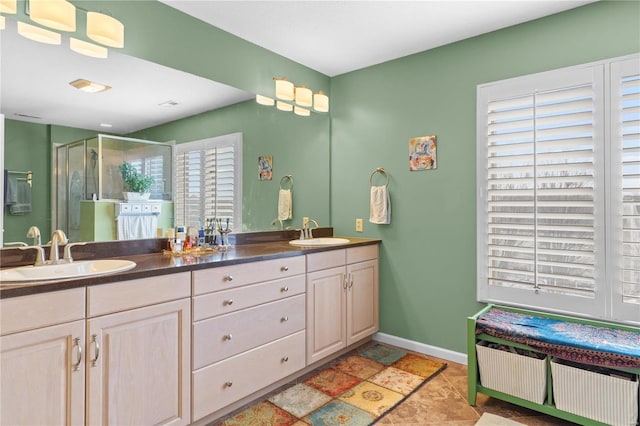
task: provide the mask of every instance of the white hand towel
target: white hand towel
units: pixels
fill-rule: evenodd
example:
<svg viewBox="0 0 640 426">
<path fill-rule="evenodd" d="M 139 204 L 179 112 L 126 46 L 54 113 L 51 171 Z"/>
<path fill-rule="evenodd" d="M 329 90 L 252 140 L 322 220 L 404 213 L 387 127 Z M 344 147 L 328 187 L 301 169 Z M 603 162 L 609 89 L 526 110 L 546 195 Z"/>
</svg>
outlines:
<svg viewBox="0 0 640 426">
<path fill-rule="evenodd" d="M 278 220 L 288 220 L 292 218 L 292 193 L 290 189 L 279 189 L 278 208 Z"/>
<path fill-rule="evenodd" d="M 370 222 L 376 224 L 390 224 L 391 211 L 390 198 L 386 186 L 371 186 L 370 203 Z"/>
</svg>

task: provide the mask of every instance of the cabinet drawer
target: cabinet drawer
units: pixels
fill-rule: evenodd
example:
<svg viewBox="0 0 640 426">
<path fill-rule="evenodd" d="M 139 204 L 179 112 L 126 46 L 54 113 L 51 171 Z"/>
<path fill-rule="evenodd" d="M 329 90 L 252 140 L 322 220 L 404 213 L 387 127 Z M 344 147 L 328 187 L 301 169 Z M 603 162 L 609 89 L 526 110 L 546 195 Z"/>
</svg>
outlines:
<svg viewBox="0 0 640 426">
<path fill-rule="evenodd" d="M 0 334 L 4 335 L 13 333 L 81 319 L 85 318 L 85 288 L 80 288 L 4 299 L 0 300 Z"/>
<path fill-rule="evenodd" d="M 193 414 L 192 421 L 195 421 L 294 373 L 305 367 L 305 332 L 302 331 L 244 353 L 204 368 L 193 373 Z"/>
<path fill-rule="evenodd" d="M 305 275 L 298 275 L 293 277 L 221 291 L 204 295 L 198 296 L 193 299 L 193 320 L 197 321 L 223 314 L 229 313 L 261 304 L 304 293 L 305 291 Z"/>
<path fill-rule="evenodd" d="M 228 314 L 195 323 L 193 327 L 193 368 L 197 369 L 228 357 L 296 332 L 305 328 L 305 294 L 293 297 Z"/>
<path fill-rule="evenodd" d="M 190 272 L 172 274 L 101 285 L 87 287 L 87 315 L 91 317 L 122 311 L 183 298 L 190 296 Z"/>
<path fill-rule="evenodd" d="M 306 255 L 307 268 L 307 272 L 310 272 L 327 269 L 345 265 L 346 255 L 346 251 L 345 248 L 317 253 Z"/>
<path fill-rule="evenodd" d="M 371 260 L 378 258 L 378 246 L 376 243 L 375 245 L 371 245 L 355 247 L 347 249 L 346 258 L 348 264 Z"/>
<path fill-rule="evenodd" d="M 263 281 L 268 281 L 292 276 L 305 273 L 305 261 L 304 256 L 293 257 L 226 266 L 195 271 L 193 273 L 193 293 L 196 295 L 227 289 Z"/>
</svg>

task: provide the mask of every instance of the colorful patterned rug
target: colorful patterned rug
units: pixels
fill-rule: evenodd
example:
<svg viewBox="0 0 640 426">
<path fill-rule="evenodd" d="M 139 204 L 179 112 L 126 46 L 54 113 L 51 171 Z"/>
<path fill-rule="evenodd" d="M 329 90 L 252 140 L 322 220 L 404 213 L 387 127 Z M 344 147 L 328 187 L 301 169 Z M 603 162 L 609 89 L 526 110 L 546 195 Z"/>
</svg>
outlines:
<svg viewBox="0 0 640 426">
<path fill-rule="evenodd" d="M 284 390 L 277 393 L 222 421 L 218 426 L 364 426 L 373 424 L 437 374 L 446 368 L 446 364 L 437 362 L 422 356 L 376 343 L 346 354 L 314 373 L 286 386 Z"/>
</svg>

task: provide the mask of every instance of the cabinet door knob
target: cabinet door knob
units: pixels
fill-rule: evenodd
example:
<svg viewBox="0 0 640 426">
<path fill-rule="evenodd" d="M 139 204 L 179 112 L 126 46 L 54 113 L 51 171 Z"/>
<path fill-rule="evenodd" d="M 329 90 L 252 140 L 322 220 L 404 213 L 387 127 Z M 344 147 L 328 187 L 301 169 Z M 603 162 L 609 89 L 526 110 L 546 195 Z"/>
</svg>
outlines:
<svg viewBox="0 0 640 426">
<path fill-rule="evenodd" d="M 225 306 L 229 305 L 229 306 L 233 304 L 233 299 L 228 299 L 223 302 L 223 306 L 224 304 Z"/>
<path fill-rule="evenodd" d="M 231 275 L 226 275 L 224 279 L 229 282 L 232 281 L 233 281 L 233 276 Z"/>
<path fill-rule="evenodd" d="M 228 388 L 233 386 L 233 382 L 231 381 L 227 381 L 226 383 L 225 381 L 224 387 L 227 387 Z"/>
<path fill-rule="evenodd" d="M 284 315 L 286 316 L 281 317 L 281 322 L 287 322 L 289 320 L 288 316 Z"/>
<path fill-rule="evenodd" d="M 82 347 L 80 343 L 80 338 L 78 337 L 73 339 L 74 346 L 78 347 L 77 348 L 77 353 L 76 362 L 72 367 L 73 371 L 79 371 L 82 360 Z"/>
<path fill-rule="evenodd" d="M 280 268 L 282 272 L 285 272 L 289 270 L 288 266 L 284 265 L 286 266 L 283 266 Z"/>
<path fill-rule="evenodd" d="M 288 356 L 286 356 L 282 358 L 281 361 L 281 362 L 285 363 L 283 362 L 288 362 L 289 359 Z"/>
<path fill-rule="evenodd" d="M 288 292 L 289 290 L 288 286 L 283 286 L 285 287 L 281 287 L 281 292 Z"/>
<path fill-rule="evenodd" d="M 223 340 L 226 341 L 232 340 L 232 334 L 230 333 L 228 334 L 223 336 Z"/>
</svg>

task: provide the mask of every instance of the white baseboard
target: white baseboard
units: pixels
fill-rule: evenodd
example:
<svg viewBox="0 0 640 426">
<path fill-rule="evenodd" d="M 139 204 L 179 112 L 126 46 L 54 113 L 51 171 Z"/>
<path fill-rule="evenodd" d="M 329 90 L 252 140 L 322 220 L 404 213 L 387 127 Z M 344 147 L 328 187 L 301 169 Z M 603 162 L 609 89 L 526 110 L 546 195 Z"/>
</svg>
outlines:
<svg viewBox="0 0 640 426">
<path fill-rule="evenodd" d="M 417 352 L 455 362 L 460 364 L 467 365 L 467 354 L 461 353 L 438 347 L 406 339 L 383 333 L 377 333 L 372 336 L 373 340 L 416 352 Z"/>
</svg>

